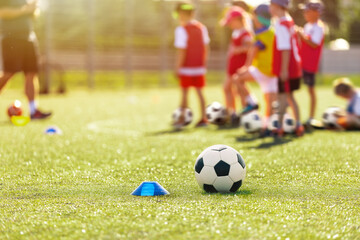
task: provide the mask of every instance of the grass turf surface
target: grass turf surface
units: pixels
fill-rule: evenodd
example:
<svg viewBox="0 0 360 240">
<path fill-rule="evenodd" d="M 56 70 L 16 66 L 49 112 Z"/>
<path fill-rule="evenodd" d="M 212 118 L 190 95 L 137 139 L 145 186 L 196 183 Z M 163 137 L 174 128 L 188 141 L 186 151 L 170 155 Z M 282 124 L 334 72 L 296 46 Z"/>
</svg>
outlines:
<svg viewBox="0 0 360 240">
<path fill-rule="evenodd" d="M 15 127 L 8 122 L 5 112 L 7 105 L 19 96 L 19 91 L 11 90 L 5 91 L 0 97 L 0 138 L 0 238 L 16 239 L 20 238 L 41 239 L 61 238 L 66 239 L 112 238 L 125 239 L 332 239 L 360 239 L 360 183 L 359 178 L 360 138 L 359 132 L 336 133 L 327 131 L 317 131 L 298 139 L 289 138 L 280 144 L 268 139 L 254 139 L 238 129 L 217 130 L 215 126 L 196 130 L 190 127 L 181 132 L 172 132 L 168 124 L 171 113 L 178 103 L 178 89 L 153 90 L 141 90 L 89 92 L 76 91 L 64 96 L 46 96 L 41 98 L 41 106 L 46 109 L 52 109 L 55 114 L 50 120 L 33 122 L 24 127 Z M 247 165 L 247 178 L 237 194 L 205 194 L 196 183 L 193 166 L 199 153 L 208 146 L 219 143 L 229 145 L 240 151 Z M 161 197 L 136 197 L 129 195 L 141 182 L 148 180 L 159 181 L 172 195 Z M 333 96 L 329 88 L 319 88 L 319 110 L 329 106 L 346 104 Z M 57 125 L 64 131 L 63 136 L 47 136 L 42 133 L 49 125 Z M 211 87 L 206 90 L 208 102 L 222 99 L 221 90 Z M 307 113 L 307 94 L 303 91 L 296 95 L 301 102 L 304 120 Z M 197 101 L 192 93 L 192 107 L 197 117 Z"/>
</svg>

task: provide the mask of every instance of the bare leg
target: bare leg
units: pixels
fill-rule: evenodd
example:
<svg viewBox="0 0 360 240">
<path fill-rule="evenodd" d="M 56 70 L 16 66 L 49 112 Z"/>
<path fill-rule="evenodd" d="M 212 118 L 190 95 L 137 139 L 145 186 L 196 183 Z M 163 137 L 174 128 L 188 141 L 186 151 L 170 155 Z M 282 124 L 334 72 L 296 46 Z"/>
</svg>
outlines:
<svg viewBox="0 0 360 240">
<path fill-rule="evenodd" d="M 38 83 L 36 75 L 38 75 L 35 73 L 26 73 L 25 76 L 25 93 L 27 97 L 29 102 L 31 102 L 35 100 L 35 95 L 37 91 Z"/>
<path fill-rule="evenodd" d="M 254 80 L 253 76 L 249 73 L 249 70 L 237 75 L 236 81 L 235 79 L 234 81 L 236 84 L 239 96 L 240 96 L 241 102 L 243 107 L 246 107 L 247 104 L 246 99 L 250 94 L 250 92 L 247 87 L 245 83 L 247 82 L 254 81 Z"/>
<path fill-rule="evenodd" d="M 296 121 L 297 126 L 300 122 L 300 115 L 298 105 L 292 93 L 288 93 L 290 94 L 287 94 L 287 99 L 289 104 L 292 109 L 294 117 Z"/>
<path fill-rule="evenodd" d="M 287 94 L 285 93 L 280 93 L 278 94 L 279 110 L 279 129 L 282 129 L 282 124 L 284 115 L 286 111 L 287 105 Z"/>
<path fill-rule="evenodd" d="M 5 72 L 0 78 L 0 93 L 1 91 L 9 80 L 10 79 L 13 77 L 14 73 Z"/>
<path fill-rule="evenodd" d="M 235 100 L 234 93 L 232 87 L 232 80 L 230 76 L 228 76 L 225 82 L 223 87 L 225 96 L 226 104 L 226 106 L 230 114 L 234 113 L 236 111 L 235 106 Z"/>
<path fill-rule="evenodd" d="M 188 107 L 188 90 L 190 89 L 186 88 L 182 88 L 181 90 L 182 90 L 181 98 L 181 102 L 180 106 L 183 110 Z"/>
<path fill-rule="evenodd" d="M 199 98 L 201 113 L 201 119 L 204 120 L 206 119 L 205 100 L 202 90 L 202 88 L 196 88 L 196 91 Z"/>
<path fill-rule="evenodd" d="M 269 117 L 273 114 L 274 114 L 272 106 L 272 104 L 275 100 L 276 102 L 277 97 L 277 93 L 266 93 L 264 94 L 265 104 L 265 117 Z"/>
<path fill-rule="evenodd" d="M 313 119 L 315 114 L 316 104 L 317 98 L 316 100 L 316 95 L 314 87 L 309 87 L 308 90 L 309 90 L 310 98 L 310 118 Z"/>
</svg>

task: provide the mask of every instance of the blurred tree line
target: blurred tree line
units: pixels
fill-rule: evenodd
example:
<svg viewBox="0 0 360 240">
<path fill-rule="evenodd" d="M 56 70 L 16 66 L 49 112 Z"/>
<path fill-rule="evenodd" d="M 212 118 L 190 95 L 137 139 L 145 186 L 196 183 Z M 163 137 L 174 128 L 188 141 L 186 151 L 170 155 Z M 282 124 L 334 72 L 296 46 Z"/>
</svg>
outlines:
<svg viewBox="0 0 360 240">
<path fill-rule="evenodd" d="M 63 0 L 59 1 L 53 0 L 48 0 L 48 8 L 44 10 L 36 22 L 36 29 L 40 41 L 45 41 L 47 37 L 50 38 L 52 49 L 70 49 L 83 50 L 87 48 L 89 39 L 89 30 L 93 30 L 95 48 L 100 51 L 120 50 L 130 46 L 137 49 L 150 49 L 159 48 L 163 43 L 171 48 L 173 40 L 173 31 L 176 26 L 176 22 L 171 15 L 175 2 L 170 1 L 152 0 Z M 328 24 L 329 30 L 328 40 L 339 38 L 344 38 L 353 43 L 360 43 L 360 0 L 323 0 L 325 5 L 323 20 Z M 212 40 L 211 44 L 213 49 L 220 49 L 226 45 L 228 32 L 221 28 L 218 23 L 223 13 L 223 4 L 226 0 L 203 1 L 198 0 L 198 18 L 208 27 Z M 290 12 L 299 26 L 304 24 L 302 12 L 296 7 L 305 0 L 294 0 Z M 90 3 L 94 3 L 91 9 Z"/>
</svg>

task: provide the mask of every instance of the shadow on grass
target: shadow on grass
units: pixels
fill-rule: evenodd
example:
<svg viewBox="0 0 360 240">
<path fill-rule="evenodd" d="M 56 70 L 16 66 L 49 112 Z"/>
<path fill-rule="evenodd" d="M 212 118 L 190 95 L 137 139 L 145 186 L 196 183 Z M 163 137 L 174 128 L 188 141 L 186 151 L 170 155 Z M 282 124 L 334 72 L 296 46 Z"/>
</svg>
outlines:
<svg viewBox="0 0 360 240">
<path fill-rule="evenodd" d="M 153 132 L 149 132 L 144 135 L 148 136 L 158 136 L 162 135 L 171 134 L 186 133 L 193 132 L 193 129 L 190 129 L 187 128 L 183 129 L 174 129 L 164 130 Z"/>
<path fill-rule="evenodd" d="M 254 135 L 246 135 L 238 137 L 236 137 L 236 141 L 239 142 L 251 142 L 259 139 L 259 136 L 257 135 L 252 134 Z"/>
<path fill-rule="evenodd" d="M 222 193 L 216 192 L 218 193 L 213 193 L 203 192 L 202 195 L 217 195 L 221 196 L 219 195 L 230 196 L 247 196 L 253 194 L 253 191 L 249 190 L 240 190 L 234 193 Z"/>
<path fill-rule="evenodd" d="M 225 125 L 218 125 L 217 128 L 217 130 L 232 130 L 240 128 L 240 126 Z"/>
<path fill-rule="evenodd" d="M 259 145 L 254 147 L 250 147 L 250 149 L 266 149 L 277 146 L 283 145 L 288 143 L 294 140 L 296 138 L 292 137 L 288 137 L 284 138 L 272 138 L 272 142 L 264 142 L 260 144 Z"/>
</svg>

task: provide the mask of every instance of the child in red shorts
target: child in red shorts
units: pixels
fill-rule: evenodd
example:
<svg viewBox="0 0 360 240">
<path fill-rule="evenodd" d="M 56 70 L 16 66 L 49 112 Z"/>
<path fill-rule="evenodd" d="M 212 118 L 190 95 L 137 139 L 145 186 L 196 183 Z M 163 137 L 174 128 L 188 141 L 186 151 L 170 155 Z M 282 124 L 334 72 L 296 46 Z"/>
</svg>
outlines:
<svg viewBox="0 0 360 240">
<path fill-rule="evenodd" d="M 252 37 L 251 33 L 247 30 L 246 23 L 245 14 L 246 14 L 242 8 L 236 6 L 232 6 L 228 11 L 224 19 L 221 20 L 221 25 L 226 26 L 233 30 L 232 35 L 232 39 L 229 48 L 228 52 L 227 73 L 227 77 L 225 81 L 223 86 L 225 95 L 226 103 L 227 110 L 230 115 L 232 125 L 238 125 L 238 118 L 236 114 L 235 98 L 234 88 L 233 90 L 235 84 L 232 79 L 232 76 L 236 73 L 238 69 L 244 66 L 246 61 L 248 51 L 252 45 Z M 246 106 L 245 99 L 242 99 L 242 105 Z M 247 99 L 255 101 L 255 99 L 251 99 Z M 249 98 L 253 97 L 250 94 Z"/>
<path fill-rule="evenodd" d="M 201 118 L 195 127 L 200 127 L 207 126 L 208 123 L 206 118 L 205 107 L 205 99 L 202 90 L 205 85 L 206 63 L 208 52 L 208 47 L 210 40 L 207 29 L 205 26 L 198 21 L 194 19 L 194 5 L 184 2 L 177 5 L 175 12 L 177 18 L 179 22 L 179 26 L 175 29 L 175 42 L 174 44 L 177 50 L 175 73 L 179 78 L 182 92 L 182 98 L 180 107 L 183 111 L 182 117 L 174 125 L 180 128 L 184 123 L 184 111 L 188 106 L 188 92 L 190 87 L 194 87 L 199 98 L 201 111 Z"/>
</svg>

